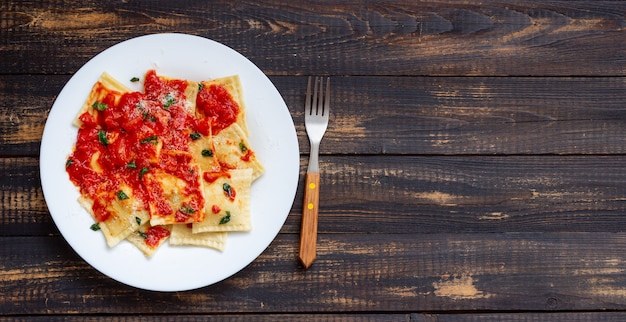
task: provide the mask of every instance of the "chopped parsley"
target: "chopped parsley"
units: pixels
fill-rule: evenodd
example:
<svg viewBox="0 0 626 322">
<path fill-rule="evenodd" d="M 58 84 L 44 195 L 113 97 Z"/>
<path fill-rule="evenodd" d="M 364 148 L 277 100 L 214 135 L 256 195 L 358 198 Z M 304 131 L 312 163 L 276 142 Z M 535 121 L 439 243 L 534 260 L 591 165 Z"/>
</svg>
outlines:
<svg viewBox="0 0 626 322">
<path fill-rule="evenodd" d="M 223 185 L 223 189 L 225 194 L 229 199 L 234 200 L 236 196 L 236 194 L 235 189 L 228 184 L 229 183 L 224 183 Z"/>
<path fill-rule="evenodd" d="M 171 94 L 167 94 L 164 99 L 163 104 L 164 109 L 168 110 L 170 106 L 173 105 L 176 101 L 176 99 Z"/>
<path fill-rule="evenodd" d="M 157 120 L 156 116 L 153 115 L 147 112 L 143 112 L 142 115 L 144 120 L 150 122 L 155 123 Z"/>
<path fill-rule="evenodd" d="M 231 217 L 230 211 L 226 211 L 226 215 L 223 217 L 221 219 L 219 223 L 220 225 L 228 223 L 230 220 L 230 215 Z"/>
<path fill-rule="evenodd" d="M 92 106 L 93 108 L 99 111 L 103 111 L 109 106 L 105 103 L 101 102 L 96 102 L 92 104 Z"/>
<path fill-rule="evenodd" d="M 98 138 L 101 144 L 105 145 L 103 146 L 108 146 L 109 143 L 107 137 L 107 133 L 103 130 L 99 130 L 98 133 Z"/>
<path fill-rule="evenodd" d="M 148 238 L 148 234 L 144 232 L 140 231 L 137 231 L 137 232 L 142 238 L 146 239 Z"/>
<path fill-rule="evenodd" d="M 197 132 L 194 132 L 190 134 L 190 138 L 193 140 L 196 140 L 200 138 L 201 136 L 201 134 Z"/>
<path fill-rule="evenodd" d="M 74 160 L 72 159 L 67 159 L 66 163 L 65 167 L 66 165 L 66 169 L 67 168 L 74 163 Z"/>
<path fill-rule="evenodd" d="M 135 161 L 133 161 L 129 163 L 126 166 L 126 168 L 130 168 L 133 169 L 137 168 Z"/>
<path fill-rule="evenodd" d="M 202 156 L 206 157 L 210 157 L 214 155 L 213 154 L 212 150 L 208 149 L 203 149 L 201 152 Z"/>
<path fill-rule="evenodd" d="M 144 167 L 140 170 L 139 175 L 139 179 L 142 179 L 143 175 L 148 172 L 149 172 L 149 168 L 145 167 Z"/>
<path fill-rule="evenodd" d="M 143 144 L 147 143 L 158 144 L 158 136 L 156 135 L 148 137 L 147 137 L 141 140 L 140 143 Z"/>
<path fill-rule="evenodd" d="M 136 217 L 135 216 L 135 220 L 139 226 L 140 225 L 141 225 L 142 220 L 140 219 L 142 218 Z"/>
<path fill-rule="evenodd" d="M 239 143 L 239 147 L 241 151 L 242 152 L 246 152 L 248 149 L 244 143 L 242 142 Z"/>
<path fill-rule="evenodd" d="M 97 231 L 101 229 L 98 223 L 95 223 L 91 225 L 90 228 L 93 231 Z"/>
<path fill-rule="evenodd" d="M 189 215 L 195 213 L 195 209 L 191 208 L 193 207 L 186 206 L 182 206 L 180 209 L 181 212 Z"/>
<path fill-rule="evenodd" d="M 204 85 L 203 83 L 199 83 L 198 85 L 198 89 L 199 91 L 203 89 Z"/>
<path fill-rule="evenodd" d="M 117 196 L 118 200 L 124 200 L 129 199 L 128 195 L 122 191 L 121 190 L 117 192 Z"/>
<path fill-rule="evenodd" d="M 138 82 L 140 79 L 137 77 L 133 77 L 129 80 L 132 82 Z"/>
</svg>

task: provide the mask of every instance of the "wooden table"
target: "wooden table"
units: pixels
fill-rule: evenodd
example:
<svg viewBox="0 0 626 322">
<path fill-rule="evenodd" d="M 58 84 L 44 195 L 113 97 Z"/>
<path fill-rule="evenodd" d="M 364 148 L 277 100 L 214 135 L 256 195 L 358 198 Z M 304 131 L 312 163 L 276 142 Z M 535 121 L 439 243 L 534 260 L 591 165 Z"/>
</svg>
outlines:
<svg viewBox="0 0 626 322">
<path fill-rule="evenodd" d="M 4 0 L 0 4 L 0 270 L 0 319 L 101 321 L 185 319 L 189 321 L 213 320 L 410 321 L 625 321 L 626 314 L 626 1 L 278 1 L 187 1 L 29 2 Z M 166 293 L 146 291 L 123 285 L 100 273 L 76 255 L 57 230 L 45 205 L 39 177 L 39 148 L 44 125 L 52 104 L 67 80 L 93 56 L 112 45 L 137 36 L 164 32 L 188 33 L 216 40 L 242 53 L 267 74 L 285 99 L 296 126 L 301 154 L 300 184 L 291 212 L 281 232 L 261 256 L 237 274 L 217 284 L 192 291 Z M 310 151 L 303 123 L 302 103 L 308 74 L 332 76 L 332 118 L 322 145 L 318 258 L 307 271 L 297 261 L 303 177 Z"/>
</svg>

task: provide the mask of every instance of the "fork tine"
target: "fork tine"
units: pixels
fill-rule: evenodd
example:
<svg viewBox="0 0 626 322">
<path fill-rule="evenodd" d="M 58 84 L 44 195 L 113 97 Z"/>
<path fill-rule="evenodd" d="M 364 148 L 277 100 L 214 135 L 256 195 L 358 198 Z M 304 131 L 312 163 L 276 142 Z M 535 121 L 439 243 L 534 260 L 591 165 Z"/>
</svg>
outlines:
<svg viewBox="0 0 626 322">
<path fill-rule="evenodd" d="M 311 115 L 317 115 L 318 113 L 319 106 L 318 101 L 318 92 L 321 96 L 321 87 L 319 91 L 318 90 L 318 84 L 321 86 L 321 79 L 317 77 L 316 76 L 315 81 L 313 96 L 313 105 L 311 111 Z"/>
<path fill-rule="evenodd" d="M 329 113 L 330 105 L 330 78 L 329 76 L 326 80 L 326 90 L 324 95 L 325 97 L 324 103 L 321 115 L 324 115 Z"/>
<path fill-rule="evenodd" d="M 311 113 L 311 92 L 312 78 L 310 75 L 308 78 L 307 90 L 306 91 L 305 111 L 305 115 Z"/>
</svg>

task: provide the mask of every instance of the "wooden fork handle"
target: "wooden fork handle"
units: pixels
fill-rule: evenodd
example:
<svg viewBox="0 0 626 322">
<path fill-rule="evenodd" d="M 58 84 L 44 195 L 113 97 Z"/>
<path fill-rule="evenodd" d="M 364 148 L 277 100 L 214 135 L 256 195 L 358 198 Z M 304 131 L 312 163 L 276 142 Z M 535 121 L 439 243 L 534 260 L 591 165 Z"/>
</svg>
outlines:
<svg viewBox="0 0 626 322">
<path fill-rule="evenodd" d="M 307 172 L 306 175 L 304 195 L 300 241 L 299 258 L 306 269 L 314 262 L 316 255 L 316 245 L 317 237 L 318 215 L 319 190 L 320 174 Z"/>
</svg>

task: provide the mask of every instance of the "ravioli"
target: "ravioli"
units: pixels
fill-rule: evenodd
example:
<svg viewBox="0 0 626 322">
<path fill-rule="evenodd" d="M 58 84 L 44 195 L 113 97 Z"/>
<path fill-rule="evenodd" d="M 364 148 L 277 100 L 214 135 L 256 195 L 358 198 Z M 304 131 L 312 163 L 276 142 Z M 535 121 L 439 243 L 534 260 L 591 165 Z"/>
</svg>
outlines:
<svg viewBox="0 0 626 322">
<path fill-rule="evenodd" d="M 213 142 L 215 149 L 215 151 L 224 167 L 232 169 L 244 169 L 249 168 L 253 170 L 252 177 L 253 181 L 260 177 L 265 171 L 265 169 L 262 164 L 258 161 L 254 152 L 243 130 L 236 123 L 223 130 L 218 134 L 213 137 Z"/>
<path fill-rule="evenodd" d="M 239 169 L 228 171 L 226 175 L 220 176 L 210 183 L 205 184 L 204 191 L 207 202 L 207 206 L 205 212 L 205 217 L 203 221 L 192 225 L 192 231 L 195 233 L 225 231 L 248 231 L 252 229 L 252 225 L 250 213 L 250 188 L 252 181 L 252 169 Z"/>
<path fill-rule="evenodd" d="M 187 225 L 173 225 L 169 241 L 170 245 L 183 246 L 196 246 L 213 248 L 222 251 L 225 249 L 227 238 L 227 232 L 213 232 L 193 233 L 192 228 Z"/>
<path fill-rule="evenodd" d="M 147 223 L 140 226 L 137 231 L 134 232 L 127 237 L 127 240 L 137 247 L 145 256 L 152 257 L 160 246 L 167 241 L 171 234 L 171 227 L 163 225 L 153 226 Z"/>
<path fill-rule="evenodd" d="M 158 75 L 155 70 L 148 70 L 143 78 L 144 92 L 133 92 L 107 73 L 103 73 L 92 89 L 73 122 L 79 129 L 75 146 L 66 163 L 66 171 L 80 192 L 79 202 L 96 221 L 109 247 L 114 247 L 125 239 L 132 243 L 147 257 L 152 257 L 158 248 L 169 240 L 170 245 L 191 245 L 224 250 L 228 232 L 252 230 L 250 207 L 250 189 L 252 182 L 264 173 L 264 167 L 257 158 L 248 139 L 243 91 L 238 75 L 200 82 L 173 78 Z"/>
</svg>

